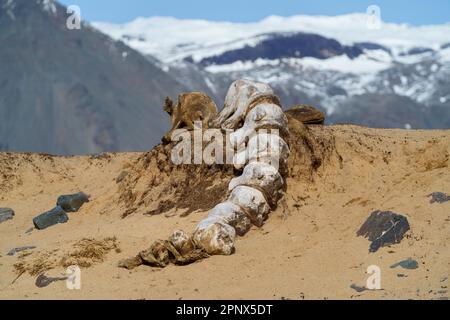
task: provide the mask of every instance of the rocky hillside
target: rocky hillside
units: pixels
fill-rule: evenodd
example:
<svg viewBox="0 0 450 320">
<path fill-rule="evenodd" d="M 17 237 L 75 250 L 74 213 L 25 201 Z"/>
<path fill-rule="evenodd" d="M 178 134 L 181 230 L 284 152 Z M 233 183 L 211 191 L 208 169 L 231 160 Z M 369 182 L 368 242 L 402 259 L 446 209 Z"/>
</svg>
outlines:
<svg viewBox="0 0 450 320">
<path fill-rule="evenodd" d="M 28 0 L 0 0 L 0 117 L 2 121 L 0 128 L 0 150 L 72 154 L 93 153 L 103 151 L 148 150 L 156 144 L 170 123 L 162 111 L 165 95 L 173 95 L 185 89 L 178 81 L 137 52 L 119 41 L 115 41 L 86 24 L 79 30 L 66 29 L 67 10 L 54 1 Z"/>
</svg>

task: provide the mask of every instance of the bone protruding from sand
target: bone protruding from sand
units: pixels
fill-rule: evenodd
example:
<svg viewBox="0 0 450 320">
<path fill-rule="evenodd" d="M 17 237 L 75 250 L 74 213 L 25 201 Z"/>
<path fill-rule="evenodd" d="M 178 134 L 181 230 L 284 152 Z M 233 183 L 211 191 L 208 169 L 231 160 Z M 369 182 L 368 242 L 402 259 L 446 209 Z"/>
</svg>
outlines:
<svg viewBox="0 0 450 320">
<path fill-rule="evenodd" d="M 227 201 L 218 205 L 211 210 L 207 218 L 201 221 L 194 232 L 194 243 L 211 255 L 217 254 L 226 255 L 232 254 L 235 249 L 235 236 L 245 234 L 249 228 L 249 221 L 257 227 L 262 227 L 271 210 L 271 205 L 274 207 L 282 196 L 285 181 L 282 174 L 286 172 L 288 158 L 290 153 L 288 145 L 279 134 L 280 130 L 285 138 L 288 134 L 287 125 L 288 121 L 279 104 L 278 98 L 273 98 L 273 91 L 268 85 L 246 80 L 238 80 L 232 84 L 228 92 L 223 110 L 216 119 L 215 125 L 224 129 L 238 129 L 235 133 L 231 134 L 230 139 L 233 144 L 243 146 L 233 158 L 234 166 L 238 169 L 243 169 L 242 175 L 232 180 L 229 185 L 230 195 Z M 243 121 L 243 126 L 238 128 Z M 272 130 L 278 131 L 273 134 Z"/>
</svg>

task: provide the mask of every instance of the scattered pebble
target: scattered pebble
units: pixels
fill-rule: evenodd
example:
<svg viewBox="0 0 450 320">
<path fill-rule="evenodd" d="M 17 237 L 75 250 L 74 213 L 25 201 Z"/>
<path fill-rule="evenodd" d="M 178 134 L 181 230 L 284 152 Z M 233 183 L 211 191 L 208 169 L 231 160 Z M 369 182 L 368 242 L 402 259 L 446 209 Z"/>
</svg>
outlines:
<svg viewBox="0 0 450 320">
<path fill-rule="evenodd" d="M 363 292 L 369 289 L 366 289 L 368 288 L 358 286 L 355 284 L 353 284 L 349 287 L 351 288 L 358 292 L 358 293 Z"/>
<path fill-rule="evenodd" d="M 409 270 L 416 269 L 420 266 L 419 265 L 418 262 L 415 260 L 411 258 L 408 258 L 408 259 L 401 261 L 391 266 L 391 268 L 395 268 L 399 266 L 405 269 L 411 269 Z"/>
<path fill-rule="evenodd" d="M 440 192 L 435 192 L 427 196 L 430 197 L 431 197 L 430 204 L 437 203 L 441 204 L 450 201 L 450 196 L 444 193 Z"/>
<path fill-rule="evenodd" d="M 59 281 L 63 281 L 67 280 L 67 277 L 48 277 L 43 274 L 42 274 L 37 277 L 35 284 L 38 288 L 43 288 L 49 286 L 51 283 Z"/>
<path fill-rule="evenodd" d="M 12 209 L 8 208 L 0 208 L 0 223 L 2 223 L 8 220 L 12 220 L 15 215 L 14 211 Z"/>
</svg>

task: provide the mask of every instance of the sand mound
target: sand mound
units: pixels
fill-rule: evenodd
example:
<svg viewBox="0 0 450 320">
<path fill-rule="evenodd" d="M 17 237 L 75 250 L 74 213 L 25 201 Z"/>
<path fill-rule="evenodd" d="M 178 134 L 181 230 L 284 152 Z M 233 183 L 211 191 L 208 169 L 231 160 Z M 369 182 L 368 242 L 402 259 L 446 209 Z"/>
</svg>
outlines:
<svg viewBox="0 0 450 320">
<path fill-rule="evenodd" d="M 229 165 L 184 165 L 178 166 L 173 164 L 170 159 L 171 145 L 160 145 L 150 152 L 142 155 L 131 165 L 124 169 L 127 173 L 126 177 L 119 182 L 118 203 L 123 205 L 128 209 L 123 216 L 125 217 L 139 210 L 149 216 L 165 213 L 175 208 L 180 212 L 181 216 L 186 216 L 195 211 L 206 211 L 212 208 L 227 195 L 228 184 L 230 179 L 234 176 L 233 167 Z"/>
<path fill-rule="evenodd" d="M 291 151 L 286 194 L 283 202 L 261 229 L 257 228 L 236 242 L 236 253 L 229 257 L 215 256 L 195 264 L 183 267 L 170 266 L 163 270 L 147 267 L 139 267 L 131 271 L 117 268 L 118 261 L 132 256 L 158 239 L 164 239 L 176 229 L 193 230 L 196 224 L 206 216 L 208 211 L 228 195 L 227 184 L 237 173 L 229 166 L 173 166 L 169 160 L 170 146 L 159 146 L 147 153 L 125 153 L 70 157 L 53 157 L 48 155 L 0 153 L 0 207 L 12 208 L 16 214 L 13 219 L 0 223 L 0 298 L 147 298 L 198 299 L 248 298 L 259 299 L 389 298 L 442 299 L 449 297 L 448 289 L 450 262 L 450 202 L 430 203 L 429 195 L 436 192 L 450 193 L 450 131 L 417 131 L 372 129 L 355 126 L 305 126 L 291 117 L 289 122 Z M 390 211 L 404 215 L 412 226 L 401 243 L 381 248 L 375 253 L 368 253 L 369 241 L 355 234 L 374 210 Z M 70 222 L 41 231 L 29 231 L 33 217 L 53 207 L 58 196 L 81 191 L 92 197 L 78 212 L 69 214 Z M 56 282 L 41 290 L 35 286 L 36 276 L 42 273 L 63 274 L 66 266 L 73 263 L 82 265 L 82 291 L 68 291 L 63 282 Z M 364 286 L 367 278 L 366 270 L 371 264 L 382 268 L 382 291 L 358 292 L 351 288 Z M 410 257 L 418 261 L 418 270 L 390 269 L 392 265 Z M 32 246 L 37 248 L 10 256 L 6 255 L 13 247 Z"/>
</svg>

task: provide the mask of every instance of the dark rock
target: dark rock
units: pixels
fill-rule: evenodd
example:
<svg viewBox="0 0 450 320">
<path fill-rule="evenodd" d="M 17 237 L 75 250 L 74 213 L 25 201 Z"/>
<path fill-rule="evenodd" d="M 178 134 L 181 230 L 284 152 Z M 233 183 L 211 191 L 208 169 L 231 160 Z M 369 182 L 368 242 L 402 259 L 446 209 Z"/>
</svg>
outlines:
<svg viewBox="0 0 450 320">
<path fill-rule="evenodd" d="M 57 201 L 57 206 L 60 206 L 64 211 L 69 212 L 77 212 L 81 207 L 84 203 L 89 202 L 89 197 L 85 194 L 82 192 L 81 192 L 71 195 L 64 195 L 59 197 Z"/>
<path fill-rule="evenodd" d="M 413 258 L 408 258 L 408 259 L 401 261 L 391 266 L 391 268 L 395 268 L 399 266 L 405 269 L 411 269 L 409 270 L 416 269 L 419 267 L 419 266 L 417 261 L 412 259 Z"/>
<path fill-rule="evenodd" d="M 23 246 L 25 247 L 20 247 L 11 249 L 7 254 L 9 256 L 13 256 L 17 253 L 28 250 L 31 250 L 36 248 L 36 246 Z"/>
<path fill-rule="evenodd" d="M 439 203 L 441 204 L 450 201 L 450 196 L 444 193 L 440 192 L 435 192 L 427 196 L 430 197 L 431 197 L 430 203 L 432 204 L 435 203 Z"/>
<path fill-rule="evenodd" d="M 9 208 L 0 208 L 0 223 L 2 223 L 8 220 L 14 219 L 13 218 L 15 214 L 13 210 Z"/>
<path fill-rule="evenodd" d="M 360 293 L 361 292 L 365 292 L 363 291 L 369 290 L 367 288 L 358 286 L 355 284 L 353 284 L 349 287 L 351 288 Z"/>
<path fill-rule="evenodd" d="M 389 211 L 385 212 L 378 211 L 374 211 L 357 233 L 357 236 L 362 236 L 368 238 L 371 243 L 369 251 L 372 252 L 376 252 L 381 247 L 393 244 L 400 243 L 404 235 L 410 228 L 407 218 Z"/>
<path fill-rule="evenodd" d="M 37 277 L 35 284 L 38 288 L 43 288 L 48 286 L 52 283 L 58 281 L 62 281 L 67 280 L 67 277 L 48 277 L 43 274 L 42 274 Z"/>
<path fill-rule="evenodd" d="M 38 216 L 33 219 L 34 226 L 39 230 L 42 230 L 47 228 L 56 224 L 65 223 L 69 220 L 69 219 L 66 212 L 59 206 L 58 206 L 53 209 Z"/>
</svg>

